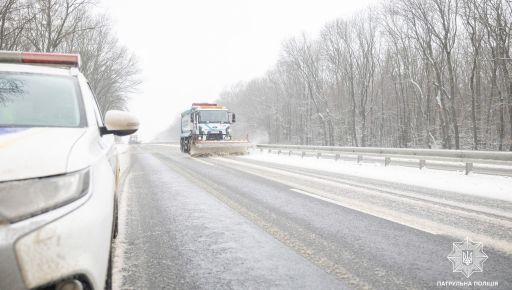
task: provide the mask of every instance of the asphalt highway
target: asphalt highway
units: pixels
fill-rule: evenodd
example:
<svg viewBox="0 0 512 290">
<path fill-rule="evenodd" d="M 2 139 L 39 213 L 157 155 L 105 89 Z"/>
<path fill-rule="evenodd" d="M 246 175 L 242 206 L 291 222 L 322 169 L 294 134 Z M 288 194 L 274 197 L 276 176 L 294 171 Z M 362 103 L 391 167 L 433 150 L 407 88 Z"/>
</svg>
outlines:
<svg viewBox="0 0 512 290">
<path fill-rule="evenodd" d="M 512 203 L 379 181 L 245 159 L 241 157 L 214 157 L 194 158 L 179 152 L 179 147 L 166 145 L 133 145 L 124 154 L 126 165 L 120 192 L 120 233 L 114 244 L 114 288 L 119 289 L 455 289 L 512 289 Z M 452 262 L 447 258 L 455 242 L 462 242 L 466 237 L 483 244 L 483 250 L 488 257 L 483 264 L 483 272 L 475 272 L 468 279 L 461 272 L 453 272 Z M 469 283 L 473 284 L 469 288 L 459 283 Z"/>
</svg>

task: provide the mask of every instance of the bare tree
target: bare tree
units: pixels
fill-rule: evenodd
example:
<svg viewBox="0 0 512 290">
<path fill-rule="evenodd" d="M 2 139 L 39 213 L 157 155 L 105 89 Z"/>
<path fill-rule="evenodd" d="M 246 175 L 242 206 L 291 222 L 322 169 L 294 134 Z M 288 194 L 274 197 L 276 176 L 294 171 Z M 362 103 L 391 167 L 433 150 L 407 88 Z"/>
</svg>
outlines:
<svg viewBox="0 0 512 290">
<path fill-rule="evenodd" d="M 285 46 L 284 49 L 285 55 L 294 66 L 306 86 L 306 92 L 308 96 L 313 103 L 317 114 L 323 124 L 324 145 L 334 145 L 334 129 L 332 121 L 332 117 L 329 109 L 329 105 L 323 91 L 323 84 L 319 65 L 319 60 L 320 56 L 318 48 L 303 35 L 300 40 L 294 39 L 290 40 Z"/>
<path fill-rule="evenodd" d="M 471 118 L 473 137 L 473 149 L 478 150 L 479 139 L 478 138 L 478 125 L 477 114 L 479 117 L 480 110 L 476 108 L 479 107 L 479 101 L 481 94 L 481 67 L 479 63 L 479 58 L 481 57 L 482 43 L 484 36 L 481 25 L 478 19 L 478 13 L 479 5 L 477 0 L 468 0 L 463 3 L 461 14 L 465 22 L 465 26 L 471 46 L 472 50 L 471 70 L 469 82 L 471 93 Z"/>
<path fill-rule="evenodd" d="M 96 93 L 100 105 L 103 112 L 115 108 L 120 109 L 126 107 L 127 96 L 133 93 L 140 83 L 137 76 L 139 72 L 136 59 L 112 34 L 113 29 L 107 16 L 92 13 L 94 0 L 1 0 L 0 5 L 0 49 L 9 50 L 22 50 L 52 52 L 77 52 L 81 54 L 82 60 L 81 70 L 88 78 L 91 86 Z"/>
<path fill-rule="evenodd" d="M 22 33 L 24 33 L 27 26 L 34 18 L 27 13 L 28 5 L 25 1 L 13 0 L 2 0 L 0 3 L 0 50 L 15 50 L 20 46 Z"/>
<path fill-rule="evenodd" d="M 76 33 L 81 29 L 89 29 L 82 26 L 85 17 L 87 17 L 87 10 L 91 8 L 92 0 L 32 0 L 29 6 L 29 13 L 34 16 L 29 25 L 27 38 L 36 51 L 52 52 L 57 50 L 67 37 L 69 37 Z"/>
</svg>

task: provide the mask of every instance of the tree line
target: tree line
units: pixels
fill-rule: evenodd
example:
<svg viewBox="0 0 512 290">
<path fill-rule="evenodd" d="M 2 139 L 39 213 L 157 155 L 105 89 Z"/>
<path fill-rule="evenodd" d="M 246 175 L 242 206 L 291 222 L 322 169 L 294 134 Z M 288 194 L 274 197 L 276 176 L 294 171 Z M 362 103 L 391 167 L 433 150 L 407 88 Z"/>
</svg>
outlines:
<svg viewBox="0 0 512 290">
<path fill-rule="evenodd" d="M 92 0 L 0 0 L 0 50 L 18 51 L 52 52 L 81 53 L 81 71 L 87 78 L 95 94 L 100 107 L 103 113 L 111 109 L 125 109 L 128 95 L 136 89 L 140 82 L 138 78 L 139 70 L 136 59 L 115 37 L 109 17 L 96 11 L 96 2 Z"/>
<path fill-rule="evenodd" d="M 284 43 L 277 63 L 262 77 L 238 84 L 222 92 L 218 101 L 239 114 L 238 130 L 253 136 L 265 135 L 265 141 L 272 143 L 354 146 L 403 147 L 490 150 L 512 150 L 512 62 L 511 55 L 512 17 L 512 2 L 505 0 L 392 0 L 376 7 L 370 7 L 359 12 L 350 19 L 337 19 L 325 24 L 319 33 L 313 37 L 302 35 L 291 38 Z"/>
</svg>

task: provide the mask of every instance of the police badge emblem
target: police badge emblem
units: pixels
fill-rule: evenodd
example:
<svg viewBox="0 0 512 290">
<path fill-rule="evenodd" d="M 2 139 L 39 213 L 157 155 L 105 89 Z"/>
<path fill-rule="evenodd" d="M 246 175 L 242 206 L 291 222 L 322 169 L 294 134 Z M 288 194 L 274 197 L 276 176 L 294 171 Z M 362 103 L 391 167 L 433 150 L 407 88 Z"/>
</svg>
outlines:
<svg viewBox="0 0 512 290">
<path fill-rule="evenodd" d="M 462 242 L 454 242 L 453 247 L 451 252 L 447 258 L 452 262 L 453 268 L 453 272 L 461 272 L 467 279 L 475 272 L 483 272 L 483 264 L 488 257 L 483 251 L 483 247 L 482 243 L 473 242 L 467 238 Z"/>
</svg>

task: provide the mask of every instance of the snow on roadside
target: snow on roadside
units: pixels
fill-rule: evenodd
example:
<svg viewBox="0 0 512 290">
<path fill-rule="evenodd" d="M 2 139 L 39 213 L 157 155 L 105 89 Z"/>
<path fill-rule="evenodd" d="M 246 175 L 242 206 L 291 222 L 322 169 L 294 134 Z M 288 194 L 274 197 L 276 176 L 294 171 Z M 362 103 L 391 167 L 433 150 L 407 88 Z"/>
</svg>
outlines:
<svg viewBox="0 0 512 290">
<path fill-rule="evenodd" d="M 417 186 L 483 197 L 508 201 L 512 201 L 512 178 L 510 177 L 475 174 L 466 175 L 462 172 L 427 169 L 422 169 L 397 166 L 385 166 L 375 163 L 368 163 L 358 164 L 352 161 L 336 161 L 329 159 L 317 159 L 313 157 L 306 157 L 271 154 L 252 150 L 250 154 L 242 157 L 245 159 L 254 160 L 325 171 L 348 175 L 392 182 L 408 185 Z"/>
</svg>

